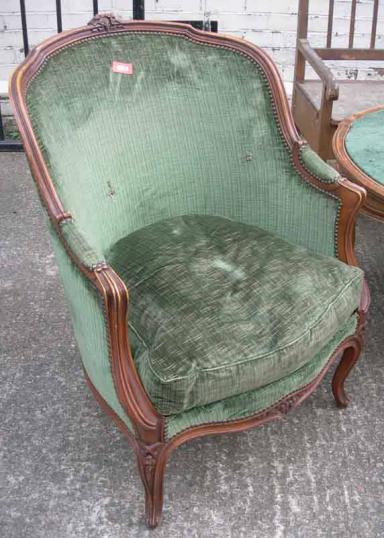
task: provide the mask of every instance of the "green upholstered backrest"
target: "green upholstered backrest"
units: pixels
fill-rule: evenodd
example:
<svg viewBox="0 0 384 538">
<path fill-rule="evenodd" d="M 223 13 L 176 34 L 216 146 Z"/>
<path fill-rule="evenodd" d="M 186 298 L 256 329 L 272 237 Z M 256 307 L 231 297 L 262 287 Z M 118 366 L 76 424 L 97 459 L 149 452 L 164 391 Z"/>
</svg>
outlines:
<svg viewBox="0 0 384 538">
<path fill-rule="evenodd" d="M 47 60 L 29 86 L 27 94 L 28 110 L 38 139 L 65 210 L 71 213 L 87 240 L 103 254 L 123 236 L 143 226 L 171 216 L 190 214 L 220 215 L 263 227 L 290 241 L 333 255 L 335 246 L 328 239 L 333 236 L 337 203 L 327 196 L 313 197 L 312 187 L 303 183 L 294 170 L 275 121 L 268 85 L 258 65 L 249 58 L 229 49 L 193 42 L 185 37 L 161 33 L 129 31 L 121 34 L 97 36 L 60 50 Z M 131 63 L 133 71 L 131 75 L 115 73 L 110 69 L 113 61 Z M 307 213 L 307 225 L 303 227 L 303 212 Z"/>
</svg>

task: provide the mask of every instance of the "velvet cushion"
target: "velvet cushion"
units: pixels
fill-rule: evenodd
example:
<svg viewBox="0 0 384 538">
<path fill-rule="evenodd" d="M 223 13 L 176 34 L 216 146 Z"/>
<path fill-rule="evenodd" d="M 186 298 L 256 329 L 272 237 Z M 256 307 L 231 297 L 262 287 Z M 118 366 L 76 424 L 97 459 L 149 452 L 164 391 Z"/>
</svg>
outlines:
<svg viewBox="0 0 384 538">
<path fill-rule="evenodd" d="M 362 271 L 329 257 L 316 254 L 302 247 L 295 246 L 260 228 L 220 217 L 185 216 L 164 220 L 141 229 L 119 240 L 108 253 L 107 259 L 124 280 L 130 290 L 129 331 L 135 361 L 144 386 L 158 411 L 166 415 L 175 414 L 267 385 L 294 372 L 310 361 L 334 336 L 342 325 L 350 318 L 358 306 L 362 287 Z"/>
<path fill-rule="evenodd" d="M 167 440 L 187 429 L 202 424 L 224 422 L 247 418 L 274 406 L 282 399 L 297 391 L 307 387 L 325 369 L 330 357 L 341 342 L 356 331 L 358 317 L 356 313 L 340 328 L 336 334 L 314 357 L 311 361 L 292 373 L 265 386 L 206 405 L 193 408 L 183 413 L 167 416 L 165 422 L 165 435 Z"/>
</svg>

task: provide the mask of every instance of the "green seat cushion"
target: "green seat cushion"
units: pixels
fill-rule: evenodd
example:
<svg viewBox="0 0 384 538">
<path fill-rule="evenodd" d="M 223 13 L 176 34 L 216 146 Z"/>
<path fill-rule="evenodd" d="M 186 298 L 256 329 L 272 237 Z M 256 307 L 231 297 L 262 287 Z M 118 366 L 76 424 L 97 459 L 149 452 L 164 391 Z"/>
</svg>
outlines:
<svg viewBox="0 0 384 538">
<path fill-rule="evenodd" d="M 355 314 L 343 325 L 332 339 L 316 354 L 312 360 L 291 374 L 262 387 L 233 396 L 220 401 L 193 408 L 183 413 L 167 416 L 165 423 L 165 436 L 168 440 L 186 429 L 204 424 L 209 424 L 243 419 L 264 411 L 276 405 L 276 403 L 296 392 L 303 389 L 313 382 L 326 368 L 329 360 L 334 351 L 343 340 L 355 333 L 359 317 Z"/>
<path fill-rule="evenodd" d="M 295 246 L 260 228 L 220 217 L 189 215 L 163 220 L 136 231 L 118 241 L 107 254 L 107 259 L 127 284 L 130 294 L 129 317 L 129 335 L 138 372 L 151 399 L 161 414 L 172 415 L 261 387 L 285 377 L 310 361 L 332 338 L 358 307 L 362 288 L 362 271 L 329 257 L 316 254 L 302 247 Z"/>
</svg>

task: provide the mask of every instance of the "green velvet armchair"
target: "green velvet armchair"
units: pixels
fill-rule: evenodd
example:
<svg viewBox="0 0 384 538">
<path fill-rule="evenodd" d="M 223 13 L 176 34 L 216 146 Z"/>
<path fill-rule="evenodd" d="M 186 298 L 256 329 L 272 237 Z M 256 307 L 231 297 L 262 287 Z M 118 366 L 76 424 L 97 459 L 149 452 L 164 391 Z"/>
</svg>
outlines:
<svg viewBox="0 0 384 538">
<path fill-rule="evenodd" d="M 354 224 L 366 191 L 343 179 L 317 156 L 297 134 L 278 72 L 265 52 L 243 40 L 198 31 L 185 24 L 138 21 L 122 22 L 107 14 L 97 16 L 85 27 L 65 32 L 36 47 L 14 73 L 10 83 L 10 95 L 30 166 L 44 205 L 87 381 L 100 404 L 123 430 L 134 449 L 145 490 L 147 525 L 155 528 L 161 516 L 165 464 L 172 450 L 187 440 L 204 435 L 240 431 L 283 416 L 313 392 L 333 362 L 340 359 L 331 384 L 337 404 L 347 406 L 344 381 L 359 356 L 369 295 L 354 254 Z"/>
</svg>

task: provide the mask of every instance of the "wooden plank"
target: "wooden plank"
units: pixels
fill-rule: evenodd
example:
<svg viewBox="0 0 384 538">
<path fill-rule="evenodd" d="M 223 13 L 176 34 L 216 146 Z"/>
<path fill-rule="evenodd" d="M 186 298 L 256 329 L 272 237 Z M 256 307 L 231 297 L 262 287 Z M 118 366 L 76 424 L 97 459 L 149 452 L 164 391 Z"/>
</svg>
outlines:
<svg viewBox="0 0 384 538">
<path fill-rule="evenodd" d="M 335 124 L 344 118 L 360 110 L 373 107 L 382 104 L 383 108 L 384 82 L 379 80 L 338 80 L 339 92 L 339 99 L 333 103 L 333 109 L 332 113 L 331 124 Z M 307 80 L 297 85 L 301 91 L 317 110 L 320 110 L 323 85 L 320 80 Z"/>
<path fill-rule="evenodd" d="M 349 48 L 353 48 L 354 35 L 355 29 L 355 24 L 356 12 L 357 0 L 352 0 L 351 11 L 350 25 L 349 36 L 349 42 L 348 46 Z"/>
<path fill-rule="evenodd" d="M 318 110 L 302 89 L 301 84 L 297 84 L 295 87 L 292 98 L 292 110 L 295 122 L 301 134 L 315 151 L 318 149 L 318 128 L 317 126 Z"/>
<path fill-rule="evenodd" d="M 373 49 L 375 48 L 376 37 L 377 27 L 378 12 L 379 4 L 379 0 L 374 0 L 373 11 L 372 26 L 370 44 L 370 48 Z"/>
<path fill-rule="evenodd" d="M 299 0 L 298 13 L 297 39 L 307 38 L 308 28 L 308 16 L 309 4 L 309 0 Z"/>
<path fill-rule="evenodd" d="M 301 39 L 307 39 L 308 27 L 308 18 L 309 0 L 299 0 L 298 10 L 297 37 L 297 43 Z M 305 76 L 305 60 L 302 54 L 301 54 L 297 44 L 296 52 L 295 66 L 294 81 L 300 81 L 304 80 Z"/>
<path fill-rule="evenodd" d="M 333 100 L 337 99 L 338 95 L 338 89 L 337 84 L 333 76 L 332 71 L 328 67 L 316 53 L 316 51 L 309 45 L 308 40 L 300 39 L 297 44 L 298 50 L 304 57 L 309 63 L 323 82 L 326 88 L 326 98 L 329 100 Z"/>
<path fill-rule="evenodd" d="M 384 49 L 380 49 L 338 48 L 314 48 L 315 52 L 324 60 L 361 60 L 380 61 L 384 61 Z"/>
<path fill-rule="evenodd" d="M 329 0 L 328 20 L 327 35 L 326 47 L 329 48 L 331 47 L 332 41 L 333 19 L 334 11 L 334 0 Z"/>
</svg>

